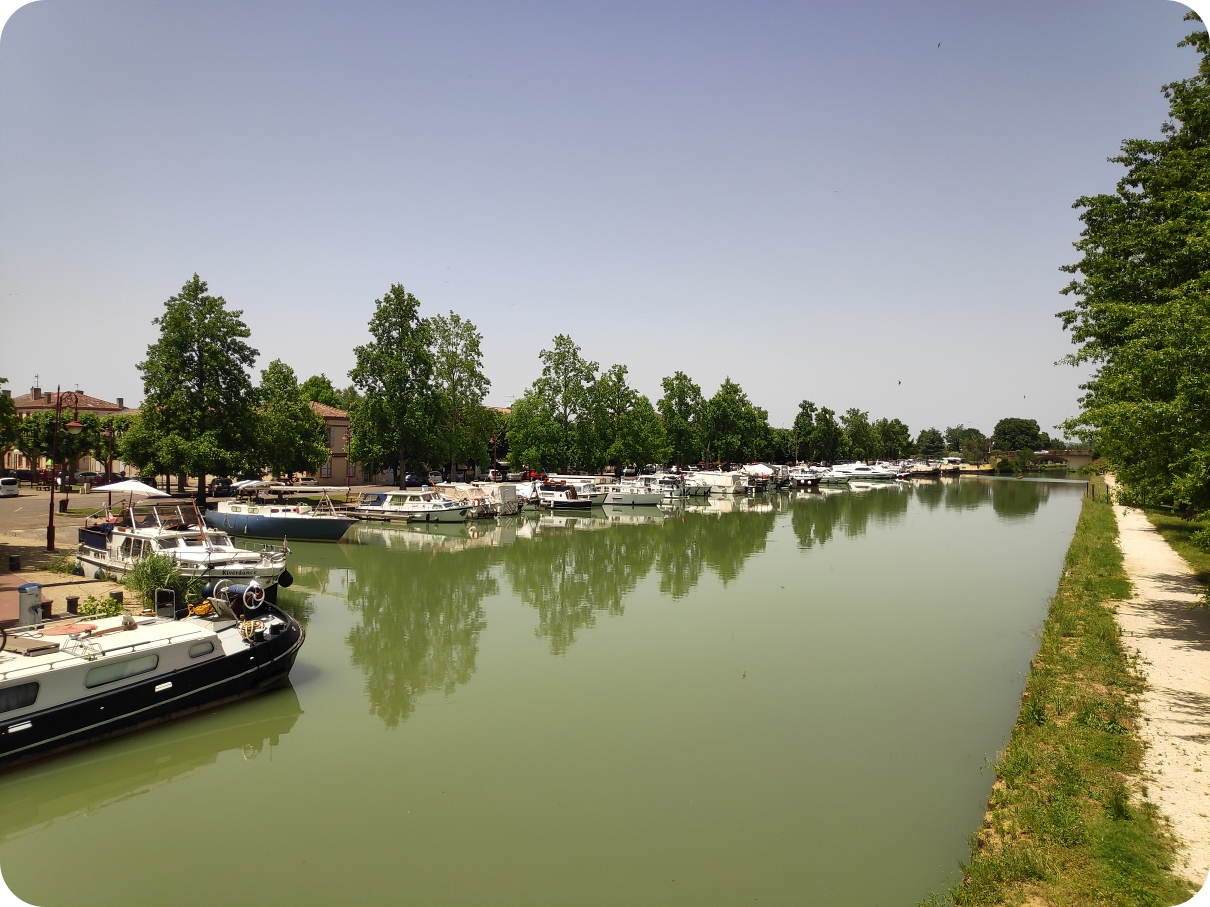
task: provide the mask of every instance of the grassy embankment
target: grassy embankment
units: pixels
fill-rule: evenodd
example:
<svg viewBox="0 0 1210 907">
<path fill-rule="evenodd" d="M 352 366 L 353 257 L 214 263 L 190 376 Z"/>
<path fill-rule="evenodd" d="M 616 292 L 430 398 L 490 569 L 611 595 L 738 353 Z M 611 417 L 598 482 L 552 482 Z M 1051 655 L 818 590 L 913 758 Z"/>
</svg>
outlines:
<svg viewBox="0 0 1210 907">
<path fill-rule="evenodd" d="M 1045 621 L 1039 654 L 1033 660 L 1019 714 L 1007 747 L 996 764 L 996 779 L 983 826 L 972 839 L 972 855 L 961 882 L 933 902 L 958 904 L 1171 905 L 1185 901 L 1195 889 L 1170 871 L 1176 845 L 1154 807 L 1143 798 L 1140 768 L 1143 747 L 1137 732 L 1137 697 L 1144 684 L 1122 646 L 1115 614 L 1116 602 L 1128 596 L 1130 587 L 1116 543 L 1117 527 L 1111 507 L 1103 498 L 1086 498 L 1058 588 Z"/>
</svg>

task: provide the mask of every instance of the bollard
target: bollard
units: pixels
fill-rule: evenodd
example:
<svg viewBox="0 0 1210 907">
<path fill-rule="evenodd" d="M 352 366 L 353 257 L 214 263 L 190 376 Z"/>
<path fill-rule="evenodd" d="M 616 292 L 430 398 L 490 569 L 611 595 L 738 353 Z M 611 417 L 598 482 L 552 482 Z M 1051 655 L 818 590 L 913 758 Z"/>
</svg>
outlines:
<svg viewBox="0 0 1210 907">
<path fill-rule="evenodd" d="M 8 567 L 9 571 L 15 573 L 20 571 L 20 555 L 10 554 L 8 560 Z"/>
<path fill-rule="evenodd" d="M 108 592 L 108 597 L 112 600 L 120 604 L 124 603 L 123 602 L 123 590 L 116 590 Z"/>
<path fill-rule="evenodd" d="M 42 594 L 42 585 L 35 583 L 27 583 L 18 587 L 19 601 L 18 626 L 36 626 L 41 624 L 42 610 L 41 606 Z"/>
<path fill-rule="evenodd" d="M 60 499 L 58 503 L 58 512 L 64 515 L 67 511 L 68 500 L 64 499 Z"/>
<path fill-rule="evenodd" d="M 50 620 L 52 616 L 52 610 L 53 602 L 49 600 L 43 600 L 41 603 L 41 620 L 45 622 Z"/>
<path fill-rule="evenodd" d="M 66 606 L 68 613 L 75 615 L 78 614 L 79 600 L 79 595 L 70 595 L 66 597 Z"/>
</svg>

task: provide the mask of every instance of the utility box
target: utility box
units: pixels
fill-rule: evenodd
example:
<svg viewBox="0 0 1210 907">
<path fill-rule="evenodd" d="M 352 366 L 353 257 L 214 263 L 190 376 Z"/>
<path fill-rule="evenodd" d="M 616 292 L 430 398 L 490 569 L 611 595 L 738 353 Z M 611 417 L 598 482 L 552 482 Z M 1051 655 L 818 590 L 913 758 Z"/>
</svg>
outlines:
<svg viewBox="0 0 1210 907">
<path fill-rule="evenodd" d="M 42 585 L 37 583 L 28 583 L 18 586 L 19 602 L 18 626 L 40 626 L 42 622 Z"/>
</svg>

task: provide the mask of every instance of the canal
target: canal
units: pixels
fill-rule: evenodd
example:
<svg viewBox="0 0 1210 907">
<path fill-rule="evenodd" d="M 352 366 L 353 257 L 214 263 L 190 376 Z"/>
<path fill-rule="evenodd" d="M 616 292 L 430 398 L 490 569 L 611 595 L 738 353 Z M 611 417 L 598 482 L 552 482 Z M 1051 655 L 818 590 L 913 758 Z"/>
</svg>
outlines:
<svg viewBox="0 0 1210 907">
<path fill-rule="evenodd" d="M 1039 632 L 1079 513 L 1084 483 L 1009 479 L 960 480 L 717 501 L 672 512 L 636 507 L 577 516 L 518 517 L 445 529 L 355 527 L 344 544 L 292 544 L 295 585 L 281 596 L 309 633 L 289 688 L 0 776 L 0 871 L 15 894 L 34 905 L 327 905 L 339 903 L 443 905 L 709 905 L 752 904 L 911 905 L 956 879 L 994 780 L 989 763 L 1007 741 Z"/>
</svg>

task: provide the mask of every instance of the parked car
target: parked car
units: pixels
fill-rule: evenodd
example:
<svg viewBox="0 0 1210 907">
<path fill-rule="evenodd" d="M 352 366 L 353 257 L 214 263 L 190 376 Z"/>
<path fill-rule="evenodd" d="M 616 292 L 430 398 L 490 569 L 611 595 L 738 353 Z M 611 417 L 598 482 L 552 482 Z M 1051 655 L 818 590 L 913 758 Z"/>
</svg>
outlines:
<svg viewBox="0 0 1210 907">
<path fill-rule="evenodd" d="M 91 481 L 95 483 L 95 480 L 101 475 L 98 471 L 85 470 L 83 471 L 77 471 L 75 474 L 76 479 L 80 481 Z"/>
<path fill-rule="evenodd" d="M 406 474 L 405 476 L 404 483 L 405 487 L 421 487 L 427 484 L 427 480 L 418 475 L 412 474 Z"/>
<path fill-rule="evenodd" d="M 225 497 L 231 495 L 231 488 L 233 481 L 230 477 L 222 477 L 212 479 L 208 486 L 207 492 L 210 497 Z"/>
<path fill-rule="evenodd" d="M 7 476 L 0 479 L 0 497 L 19 496 L 20 482 L 15 476 Z"/>
<path fill-rule="evenodd" d="M 428 474 L 428 484 L 433 485 L 437 485 L 442 483 L 445 481 L 443 473 L 431 471 Z"/>
</svg>

